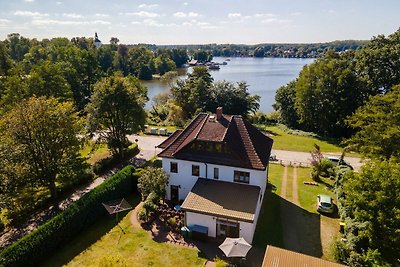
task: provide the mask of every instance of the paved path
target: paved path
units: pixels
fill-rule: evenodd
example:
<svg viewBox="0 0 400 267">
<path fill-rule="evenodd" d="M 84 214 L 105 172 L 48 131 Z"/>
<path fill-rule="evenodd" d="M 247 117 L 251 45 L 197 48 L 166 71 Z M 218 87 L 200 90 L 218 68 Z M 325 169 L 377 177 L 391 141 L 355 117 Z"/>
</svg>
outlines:
<svg viewBox="0 0 400 267">
<path fill-rule="evenodd" d="M 137 143 L 140 150 L 138 157 L 141 158 L 148 160 L 152 158 L 158 154 L 162 150 L 160 149 L 155 147 L 157 146 L 164 141 L 167 137 L 158 136 L 146 135 L 148 136 L 133 135 L 129 135 L 128 138 L 131 142 L 135 142 Z"/>
</svg>

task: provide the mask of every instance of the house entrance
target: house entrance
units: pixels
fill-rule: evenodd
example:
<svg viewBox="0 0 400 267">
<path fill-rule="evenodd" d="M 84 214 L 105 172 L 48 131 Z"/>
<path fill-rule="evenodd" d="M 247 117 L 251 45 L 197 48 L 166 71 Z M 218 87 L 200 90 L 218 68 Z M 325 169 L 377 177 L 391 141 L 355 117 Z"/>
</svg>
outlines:
<svg viewBox="0 0 400 267">
<path fill-rule="evenodd" d="M 238 238 L 239 236 L 239 232 L 240 228 L 239 227 L 239 223 L 235 222 L 225 221 L 227 220 L 221 220 L 217 219 L 216 223 L 217 231 L 217 237 L 225 237 Z"/>
<path fill-rule="evenodd" d="M 171 185 L 170 187 L 171 197 L 171 201 L 174 203 L 178 203 L 179 201 L 179 187 L 175 185 Z"/>
</svg>

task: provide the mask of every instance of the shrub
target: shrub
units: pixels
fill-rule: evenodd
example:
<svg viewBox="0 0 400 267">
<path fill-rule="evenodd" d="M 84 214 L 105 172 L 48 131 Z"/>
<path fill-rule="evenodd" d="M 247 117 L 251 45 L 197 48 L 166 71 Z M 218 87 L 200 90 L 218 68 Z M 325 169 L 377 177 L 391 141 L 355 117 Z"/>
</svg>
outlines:
<svg viewBox="0 0 400 267">
<path fill-rule="evenodd" d="M 174 218 L 169 218 L 167 221 L 167 222 L 172 228 L 176 226 L 177 224 L 177 222 L 175 218 L 173 217 Z"/>
<path fill-rule="evenodd" d="M 59 246 L 63 245 L 85 228 L 96 222 L 98 218 L 105 215 L 106 211 L 101 204 L 108 201 L 126 196 L 134 191 L 137 182 L 137 178 L 133 172 L 134 168 L 131 166 L 127 166 L 105 182 L 86 194 L 80 199 L 69 206 L 66 210 L 44 224 L 34 231 L 3 250 L 0 254 L 0 266 L 36 266 Z"/>
<path fill-rule="evenodd" d="M 138 211 L 138 218 L 140 221 L 147 222 L 148 218 L 148 213 L 147 215 L 146 209 L 142 208 Z"/>
<path fill-rule="evenodd" d="M 146 200 L 143 205 L 144 208 L 146 209 L 147 213 L 153 212 L 157 210 L 158 206 L 150 201 L 148 200 Z"/>
</svg>

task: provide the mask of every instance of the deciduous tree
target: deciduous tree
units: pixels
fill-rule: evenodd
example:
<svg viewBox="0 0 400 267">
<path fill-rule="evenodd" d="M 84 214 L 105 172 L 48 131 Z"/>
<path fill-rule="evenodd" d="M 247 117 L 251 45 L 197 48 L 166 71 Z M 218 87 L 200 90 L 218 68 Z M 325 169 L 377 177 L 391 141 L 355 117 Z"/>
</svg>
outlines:
<svg viewBox="0 0 400 267">
<path fill-rule="evenodd" d="M 33 97 L 18 104 L 1 118 L 0 127 L 2 138 L 2 152 L 9 151 L 9 154 L 4 157 L 0 157 L 1 163 L 5 167 L 0 171 L 4 176 L 4 171 L 17 179 L 27 179 L 24 184 L 29 183 L 36 186 L 44 186 L 49 189 L 53 198 L 57 196 L 56 181 L 57 177 L 65 171 L 71 169 L 71 166 L 75 166 L 82 140 L 79 136 L 83 130 L 83 125 L 71 102 L 65 102 L 61 103 L 56 99 L 52 97 L 48 98 L 42 97 Z"/>
<path fill-rule="evenodd" d="M 142 86 L 138 79 L 130 76 L 125 78 L 120 73 L 116 73 L 112 76 L 104 78 L 97 82 L 94 87 L 94 92 L 87 107 L 88 119 L 91 131 L 99 133 L 100 137 L 106 140 L 109 147 L 114 155 L 123 156 L 124 151 L 129 144 L 126 135 L 134 133 L 142 129 L 145 122 L 145 116 L 144 105 L 147 100 L 146 91 Z"/>
</svg>

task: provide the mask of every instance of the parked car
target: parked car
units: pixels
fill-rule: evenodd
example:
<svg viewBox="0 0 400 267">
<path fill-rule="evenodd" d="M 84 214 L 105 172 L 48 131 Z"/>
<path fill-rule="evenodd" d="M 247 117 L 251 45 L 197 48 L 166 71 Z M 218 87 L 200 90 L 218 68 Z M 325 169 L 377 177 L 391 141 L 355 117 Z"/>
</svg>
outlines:
<svg viewBox="0 0 400 267">
<path fill-rule="evenodd" d="M 350 164 L 343 160 L 338 157 L 333 156 L 329 156 L 325 158 L 327 159 L 331 162 L 334 167 L 340 165 L 342 165 L 347 166 L 353 170 L 353 168 Z"/>
<path fill-rule="evenodd" d="M 271 153 L 269 159 L 269 160 L 273 161 L 277 161 L 277 159 L 276 154 L 271 151 Z"/>
<path fill-rule="evenodd" d="M 318 212 L 327 213 L 333 213 L 334 211 L 334 207 L 333 202 L 331 197 L 327 195 L 318 195 L 317 198 L 317 210 Z"/>
</svg>

